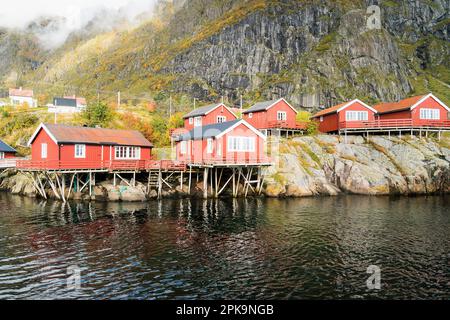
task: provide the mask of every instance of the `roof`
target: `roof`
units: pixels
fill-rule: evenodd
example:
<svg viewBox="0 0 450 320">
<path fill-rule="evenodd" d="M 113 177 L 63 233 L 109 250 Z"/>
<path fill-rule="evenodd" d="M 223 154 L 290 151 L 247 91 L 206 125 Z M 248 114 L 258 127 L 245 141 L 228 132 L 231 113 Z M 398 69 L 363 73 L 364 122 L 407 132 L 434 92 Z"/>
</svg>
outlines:
<svg viewBox="0 0 450 320">
<path fill-rule="evenodd" d="M 183 117 L 184 119 L 192 117 L 201 116 L 203 116 L 209 113 L 217 108 L 221 106 L 225 107 L 227 110 L 234 114 L 227 106 L 222 103 L 218 103 L 220 104 L 213 104 L 197 108 L 184 116 Z"/>
<path fill-rule="evenodd" d="M 180 140 L 200 140 L 206 138 L 210 138 L 218 136 L 219 134 L 228 129 L 240 121 L 239 119 L 230 121 L 208 125 L 196 127 L 189 131 L 181 135 L 180 136 Z"/>
<path fill-rule="evenodd" d="M 256 112 L 263 111 L 267 110 L 278 103 L 279 102 L 283 101 L 297 113 L 299 112 L 293 107 L 283 98 L 279 99 L 267 101 L 257 103 L 251 107 L 247 109 L 242 112 L 244 114 Z"/>
<path fill-rule="evenodd" d="M 27 97 L 33 97 L 33 90 L 18 88 L 19 89 L 14 88 L 10 88 L 9 91 L 9 96 Z"/>
<path fill-rule="evenodd" d="M 11 147 L 8 144 L 4 143 L 1 139 L 0 142 L 0 152 L 7 152 L 16 153 L 16 150 Z"/>
<path fill-rule="evenodd" d="M 55 97 L 53 100 L 53 105 L 56 106 L 73 107 L 77 107 L 77 100 L 74 98 L 63 98 Z"/>
<path fill-rule="evenodd" d="M 188 132 L 179 136 L 180 141 L 194 140 L 198 140 L 210 138 L 218 138 L 228 132 L 232 130 L 239 125 L 242 124 L 246 126 L 256 134 L 264 139 L 267 139 L 264 135 L 244 120 L 240 119 L 236 119 L 236 120 L 219 123 L 203 126 L 196 127 Z"/>
<path fill-rule="evenodd" d="M 356 99 L 351 101 L 342 103 L 326 109 L 320 111 L 314 115 L 313 114 L 312 118 L 316 118 L 322 116 L 334 113 L 338 113 L 348 107 L 356 103 L 358 103 L 369 109 L 374 112 L 377 113 L 377 111 L 373 108 L 358 99 Z"/>
<path fill-rule="evenodd" d="M 77 104 L 80 105 L 86 105 L 86 99 L 83 97 L 77 97 L 74 95 L 70 96 L 64 96 L 64 98 L 71 99 L 76 99 Z"/>
<path fill-rule="evenodd" d="M 47 132 L 55 143 L 60 144 L 66 143 L 70 144 L 79 143 L 86 144 L 109 145 L 137 146 L 144 147 L 154 147 L 140 132 L 132 130 L 122 130 L 98 128 L 82 127 L 71 126 L 60 124 L 41 124 L 31 138 L 29 142 L 29 146 L 33 142 L 40 130 L 43 129 Z"/>
<path fill-rule="evenodd" d="M 402 111 L 407 110 L 411 110 L 428 98 L 432 98 L 444 107 L 448 112 L 450 110 L 445 104 L 432 94 L 416 96 L 412 97 L 401 100 L 397 102 L 385 103 L 381 103 L 373 107 L 381 114 Z"/>
</svg>

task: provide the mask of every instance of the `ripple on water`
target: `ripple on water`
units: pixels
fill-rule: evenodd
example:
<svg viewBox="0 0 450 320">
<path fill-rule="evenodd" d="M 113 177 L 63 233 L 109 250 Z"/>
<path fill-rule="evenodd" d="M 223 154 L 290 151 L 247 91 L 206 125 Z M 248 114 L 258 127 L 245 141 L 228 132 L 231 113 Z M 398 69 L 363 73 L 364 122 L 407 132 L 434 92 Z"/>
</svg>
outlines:
<svg viewBox="0 0 450 320">
<path fill-rule="evenodd" d="M 288 200 L 262 199 L 206 201 L 174 200 L 134 204 L 116 203 L 100 203 L 96 204 L 41 202 L 0 193 L 0 207 L 5 208 L 0 215 L 0 299 L 22 298 L 27 299 L 95 299 L 243 299 L 406 298 L 448 298 L 450 247 L 449 230 L 448 197 L 401 198 L 397 199 L 352 196 L 332 198 Z M 367 267 L 371 264 L 379 265 L 382 271 L 382 290 L 375 293 L 366 289 Z M 67 288 L 68 266 L 78 266 L 81 270 L 81 290 L 74 291 Z"/>
</svg>

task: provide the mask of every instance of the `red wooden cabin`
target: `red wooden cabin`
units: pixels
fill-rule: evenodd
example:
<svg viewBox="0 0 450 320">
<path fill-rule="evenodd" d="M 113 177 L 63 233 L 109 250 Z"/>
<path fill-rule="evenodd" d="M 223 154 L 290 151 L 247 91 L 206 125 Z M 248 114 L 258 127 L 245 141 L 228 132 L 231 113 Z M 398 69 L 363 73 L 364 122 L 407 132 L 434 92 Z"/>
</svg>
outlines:
<svg viewBox="0 0 450 320">
<path fill-rule="evenodd" d="M 363 102 L 357 99 L 344 103 L 323 110 L 315 114 L 312 118 L 319 122 L 319 131 L 324 133 L 337 132 L 344 129 L 357 128 L 364 128 L 367 122 L 373 122 L 377 113 L 375 109 L 369 106 Z"/>
<path fill-rule="evenodd" d="M 212 124 L 225 122 L 230 121 L 237 119 L 237 117 L 225 104 L 219 103 L 221 104 L 214 104 L 198 108 L 194 110 L 187 114 L 183 117 L 185 125 L 185 129 L 190 130 L 195 127 L 204 126 Z"/>
<path fill-rule="evenodd" d="M 182 135 L 177 138 L 176 147 L 176 160 L 199 164 L 211 163 L 216 164 L 224 164 L 267 163 L 268 159 L 265 155 L 265 143 L 266 137 L 244 120 L 237 120 L 197 127 Z"/>
<path fill-rule="evenodd" d="M 107 129 L 99 128 L 79 127 L 56 124 L 41 124 L 34 133 L 29 142 L 29 146 L 31 146 L 31 161 L 18 162 L 18 167 L 27 167 L 47 169 L 144 169 L 147 161 L 151 159 L 152 144 L 140 133 L 136 131 Z"/>
<path fill-rule="evenodd" d="M 0 160 L 3 159 L 8 159 L 15 158 L 16 156 L 17 151 L 1 140 L 0 141 Z"/>
<path fill-rule="evenodd" d="M 278 128 L 279 129 L 305 129 L 297 124 L 296 118 L 298 111 L 284 99 L 279 99 L 270 101 L 260 102 L 247 109 L 242 112 L 243 119 L 259 130 L 265 130 Z"/>
<path fill-rule="evenodd" d="M 396 124 L 398 126 L 425 127 L 435 127 L 450 128 L 450 109 L 445 104 L 432 94 L 430 94 L 408 98 L 397 102 L 389 103 L 382 103 L 373 107 L 378 111 L 380 122 Z"/>
</svg>

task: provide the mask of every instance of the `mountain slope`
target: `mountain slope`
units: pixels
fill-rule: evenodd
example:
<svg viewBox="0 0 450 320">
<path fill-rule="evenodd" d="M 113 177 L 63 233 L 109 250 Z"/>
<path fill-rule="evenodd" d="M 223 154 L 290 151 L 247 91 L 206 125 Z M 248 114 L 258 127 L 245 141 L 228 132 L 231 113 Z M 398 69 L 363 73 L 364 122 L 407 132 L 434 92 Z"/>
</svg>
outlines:
<svg viewBox="0 0 450 320">
<path fill-rule="evenodd" d="M 48 56 L 38 69 L 26 73 L 24 83 L 29 83 L 41 90 L 72 90 L 88 96 L 96 96 L 98 90 L 123 92 L 131 97 L 137 95 L 158 101 L 165 107 L 170 91 L 179 104 L 186 104 L 189 96 L 205 101 L 218 100 L 222 95 L 232 103 L 237 103 L 242 94 L 247 105 L 257 100 L 285 96 L 295 104 L 307 108 L 332 105 L 343 100 L 358 97 L 370 102 L 399 99 L 411 95 L 433 91 L 446 102 L 450 104 L 449 86 L 449 3 L 444 0 L 424 0 L 380 1 L 382 22 L 382 30 L 366 30 L 367 7 L 376 1 L 346 1 L 276 0 L 219 1 L 190 0 L 177 2 L 164 2 L 159 8 L 158 18 L 128 31 L 111 31 L 83 41 L 69 42 Z M 113 100 L 114 96 L 108 92 L 103 97 Z"/>
</svg>

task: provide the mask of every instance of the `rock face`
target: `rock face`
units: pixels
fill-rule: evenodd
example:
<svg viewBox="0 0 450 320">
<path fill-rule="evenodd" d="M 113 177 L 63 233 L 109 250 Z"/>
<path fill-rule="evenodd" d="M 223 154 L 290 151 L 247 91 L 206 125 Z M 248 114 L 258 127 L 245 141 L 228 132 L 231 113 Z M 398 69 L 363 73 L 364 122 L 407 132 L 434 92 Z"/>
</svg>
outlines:
<svg viewBox="0 0 450 320">
<path fill-rule="evenodd" d="M 269 196 L 290 196 L 297 197 L 313 195 L 334 195 L 341 192 L 369 195 L 446 193 L 450 191 L 450 154 L 448 139 L 439 142 L 428 139 L 407 136 L 402 138 L 374 136 L 367 139 L 361 137 L 349 136 L 346 144 L 343 137 L 329 136 L 295 138 L 287 141 L 282 141 L 278 159 L 279 165 L 270 169 L 270 175 L 265 192 Z"/>
</svg>

